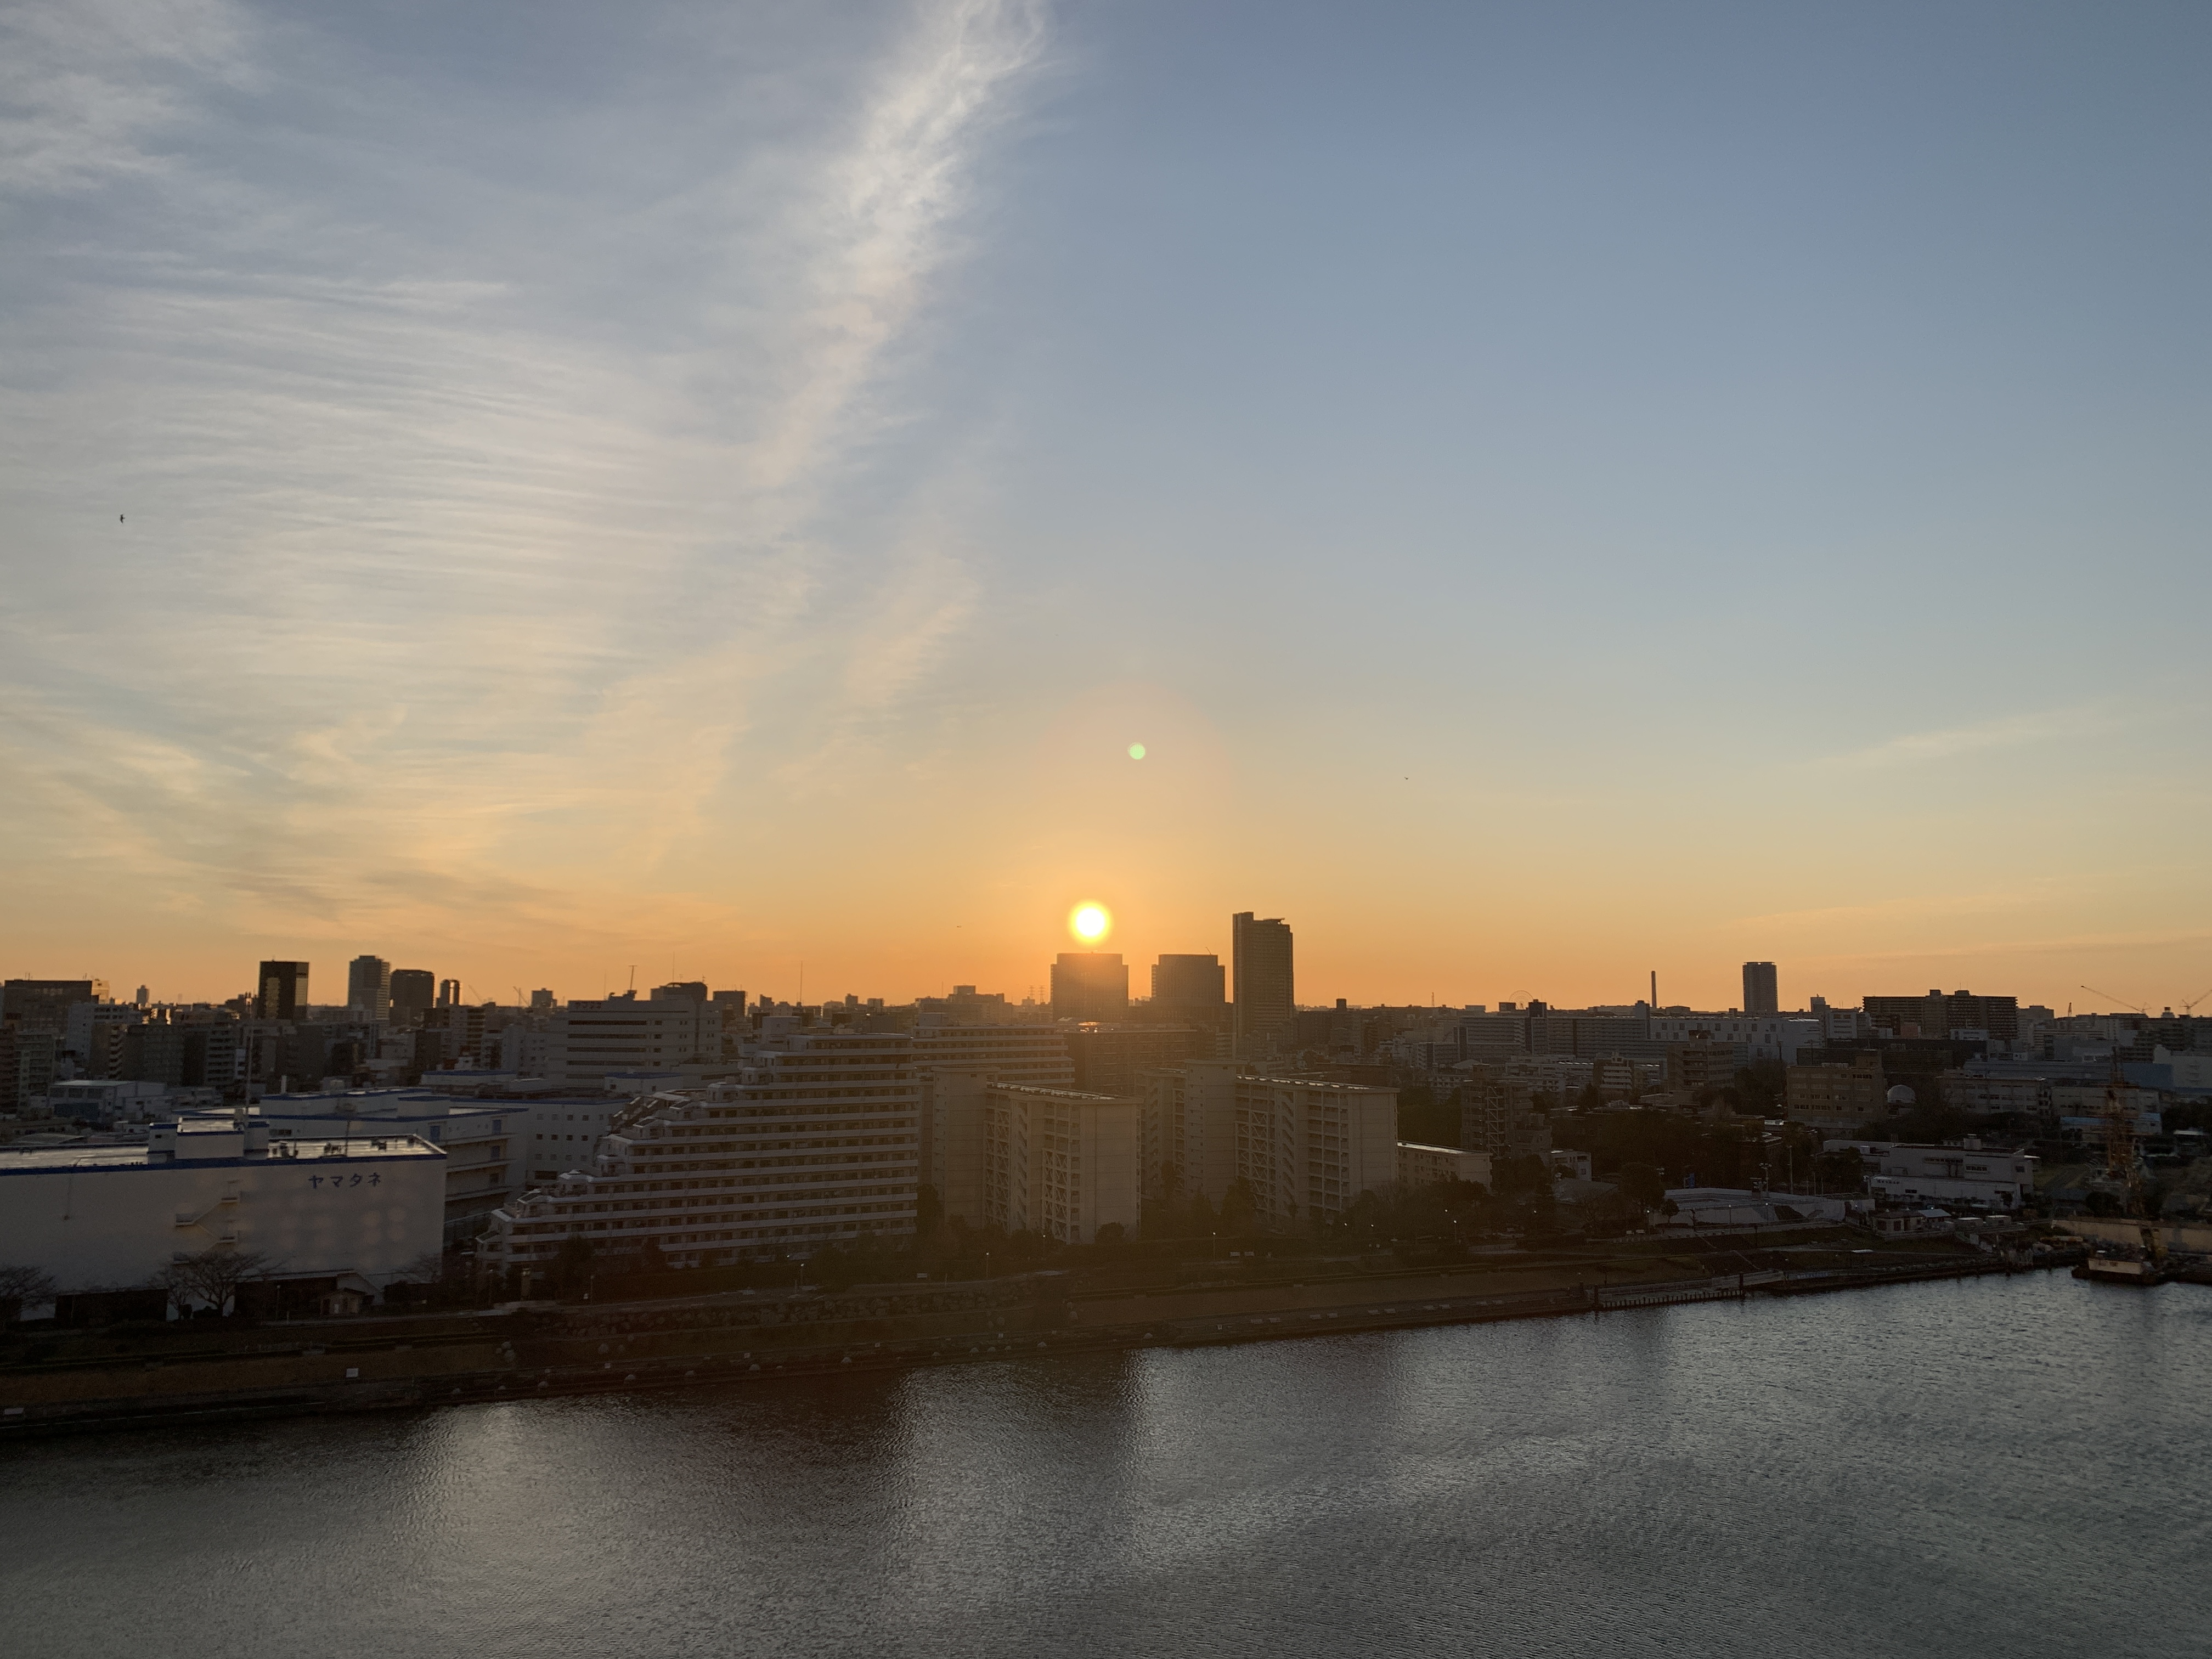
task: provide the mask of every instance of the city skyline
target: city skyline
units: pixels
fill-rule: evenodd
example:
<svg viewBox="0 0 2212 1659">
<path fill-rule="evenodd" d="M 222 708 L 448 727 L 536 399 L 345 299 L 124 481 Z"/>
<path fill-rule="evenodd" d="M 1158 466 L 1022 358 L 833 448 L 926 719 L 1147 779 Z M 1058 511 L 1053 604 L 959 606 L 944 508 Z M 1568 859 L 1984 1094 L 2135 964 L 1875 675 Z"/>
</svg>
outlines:
<svg viewBox="0 0 2212 1659">
<path fill-rule="evenodd" d="M 1726 1006 L 1742 959 L 1783 960 L 1801 992 L 2002 983 L 2057 1006 L 2087 984 L 2156 1006 L 2212 983 L 2212 878 L 2190 832 L 2209 799 L 2197 615 L 2209 330 L 2196 290 L 2212 235 L 2189 161 L 2211 142 L 2199 14 L 1648 12 L 1613 7 L 1594 28 L 1549 12 L 937 3 L 539 13 L 517 53 L 496 24 L 353 11 L 306 19 L 205 0 L 172 31 L 32 6 L 9 23 L 20 141 L 1 173 L 0 837 L 11 856 L 4 972 L 106 971 L 211 998 L 257 957 L 436 961 L 478 988 L 707 975 L 777 988 L 1041 984 L 1070 903 L 1106 902 L 1126 955 L 1226 950 L 1230 910 L 1297 917 L 1307 981 L 1360 1001 L 1630 1000 L 1654 968 L 1670 1001 Z"/>
</svg>

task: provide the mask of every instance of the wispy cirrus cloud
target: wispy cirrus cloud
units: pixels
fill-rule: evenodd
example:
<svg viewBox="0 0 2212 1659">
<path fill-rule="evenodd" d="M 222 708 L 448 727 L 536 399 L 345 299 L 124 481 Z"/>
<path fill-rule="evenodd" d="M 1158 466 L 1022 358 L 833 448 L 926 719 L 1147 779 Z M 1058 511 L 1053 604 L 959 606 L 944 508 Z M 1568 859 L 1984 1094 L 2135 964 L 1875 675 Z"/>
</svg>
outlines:
<svg viewBox="0 0 2212 1659">
<path fill-rule="evenodd" d="M 1984 752 L 2082 740 L 2118 729 L 2129 722 L 2122 710 L 2100 704 L 2024 713 L 1982 721 L 1900 734 L 1824 760 L 1823 764 L 1854 768 L 1897 767 L 1944 761 Z"/>
<path fill-rule="evenodd" d="M 867 477 L 867 451 L 909 410 L 901 359 L 947 271 L 991 136 L 1045 42 L 1042 11 L 1020 0 L 957 0 L 868 15 L 872 37 L 778 14 L 820 96 L 745 99 L 793 68 L 753 50 L 745 10 L 633 30 L 620 74 L 567 65 L 599 107 L 489 84 L 474 111 L 409 82 L 452 73 L 247 8 L 213 4 L 24 8 L 14 26 L 36 52 L 0 77 L 0 210 L 24 228 L 0 273 L 20 302 L 0 330 L 0 416 L 11 473 L 0 698 L 37 711 L 36 733 L 0 750 L 10 832 L 229 895 L 259 927 L 392 925 L 469 890 L 571 914 L 592 901 L 562 874 L 610 862 L 631 877 L 761 787 L 732 757 L 755 722 L 829 704 L 879 712 L 926 678 L 964 617 L 975 583 L 947 537 L 904 526 L 898 480 Z M 589 149 L 578 131 L 644 133 L 633 152 Z M 727 83 L 654 52 L 727 64 Z M 834 615 L 819 610 L 830 570 L 841 583 Z"/>
</svg>

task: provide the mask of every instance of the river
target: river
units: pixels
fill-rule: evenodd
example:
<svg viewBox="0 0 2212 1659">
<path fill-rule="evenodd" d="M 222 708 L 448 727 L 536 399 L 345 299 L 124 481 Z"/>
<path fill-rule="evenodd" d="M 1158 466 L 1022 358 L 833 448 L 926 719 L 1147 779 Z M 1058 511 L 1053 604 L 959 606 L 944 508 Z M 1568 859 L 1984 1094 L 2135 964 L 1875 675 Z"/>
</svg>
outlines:
<svg viewBox="0 0 2212 1659">
<path fill-rule="evenodd" d="M 149 1653 L 171 1659 L 453 1655 L 477 1658 L 1038 1655 L 1996 1656 L 2050 1653 L 2145 1659 L 2212 1652 L 2212 1290 L 2175 1285 L 2145 1292 L 2081 1284 L 2061 1273 L 1206 1349 L 1018 1359 L 891 1374 L 44 1440 L 0 1446 L 0 1644 L 14 1659 Z"/>
</svg>

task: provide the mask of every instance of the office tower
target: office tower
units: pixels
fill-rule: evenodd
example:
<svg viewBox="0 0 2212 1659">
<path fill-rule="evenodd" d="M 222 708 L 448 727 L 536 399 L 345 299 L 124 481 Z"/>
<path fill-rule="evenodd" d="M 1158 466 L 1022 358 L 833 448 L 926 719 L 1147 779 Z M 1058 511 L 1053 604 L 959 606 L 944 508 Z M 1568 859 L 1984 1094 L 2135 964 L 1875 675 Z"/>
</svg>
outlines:
<svg viewBox="0 0 2212 1659">
<path fill-rule="evenodd" d="M 349 965 L 347 1006 L 374 1020 L 389 1018 L 392 1006 L 391 986 L 392 970 L 388 960 L 366 954 L 354 958 Z"/>
<path fill-rule="evenodd" d="M 143 1009 L 149 1006 L 150 999 L 149 988 L 143 984 L 137 988 L 133 1005 Z"/>
<path fill-rule="evenodd" d="M 305 962 L 264 961 L 260 963 L 254 1010 L 257 1018 L 292 1020 L 301 1018 L 307 1003 L 310 964 Z"/>
<path fill-rule="evenodd" d="M 1771 962 L 1747 962 L 1742 964 L 1742 1011 L 1746 1015 L 1771 1014 L 1778 1012 L 1778 993 L 1776 965 Z"/>
<path fill-rule="evenodd" d="M 1161 955 L 1152 969 L 1150 1018 L 1160 1023 L 1187 1023 L 1216 1029 L 1227 1024 L 1226 969 L 1215 955 Z"/>
<path fill-rule="evenodd" d="M 441 1007 L 457 1007 L 462 1006 L 462 983 L 455 978 L 439 981 L 435 1006 Z"/>
<path fill-rule="evenodd" d="M 1292 931 L 1282 919 L 1255 919 L 1253 913 L 1237 913 L 1232 918 L 1234 996 L 1232 1013 L 1233 1052 L 1239 1060 L 1260 1058 L 1289 1047 L 1295 1024 Z"/>
<path fill-rule="evenodd" d="M 1118 952 L 1061 952 L 1051 969 L 1052 1004 L 1055 1018 L 1098 1022 L 1125 1020 L 1127 1011 L 1127 969 Z"/>
<path fill-rule="evenodd" d="M 389 988 L 390 1018 L 396 1023 L 411 1026 L 419 1024 L 422 1016 L 434 1005 L 436 981 L 432 969 L 395 969 L 391 973 Z"/>
<path fill-rule="evenodd" d="M 555 993 L 550 988 L 538 988 L 532 991 L 529 999 L 529 1007 L 532 1012 L 552 1012 L 556 1006 Z"/>
</svg>

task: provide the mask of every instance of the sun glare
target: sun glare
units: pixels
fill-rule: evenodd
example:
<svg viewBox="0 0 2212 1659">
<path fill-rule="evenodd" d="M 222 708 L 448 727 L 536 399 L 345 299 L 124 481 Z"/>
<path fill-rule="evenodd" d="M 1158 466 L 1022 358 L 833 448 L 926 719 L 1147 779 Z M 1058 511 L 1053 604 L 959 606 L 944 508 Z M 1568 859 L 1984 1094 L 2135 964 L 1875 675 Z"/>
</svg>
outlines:
<svg viewBox="0 0 2212 1659">
<path fill-rule="evenodd" d="M 1103 939 L 1109 930 L 1111 924 L 1110 914 L 1101 905 L 1086 902 L 1077 907 L 1071 914 L 1070 927 L 1074 935 L 1087 942 L 1095 942 Z"/>
</svg>

